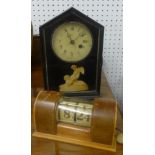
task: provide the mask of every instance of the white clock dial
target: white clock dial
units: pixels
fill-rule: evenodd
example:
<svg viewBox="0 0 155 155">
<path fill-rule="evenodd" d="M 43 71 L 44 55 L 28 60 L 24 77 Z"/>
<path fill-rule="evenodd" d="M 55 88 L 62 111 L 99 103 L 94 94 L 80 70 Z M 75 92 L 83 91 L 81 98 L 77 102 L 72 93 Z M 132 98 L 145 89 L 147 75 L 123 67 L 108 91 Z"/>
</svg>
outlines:
<svg viewBox="0 0 155 155">
<path fill-rule="evenodd" d="M 90 31 L 85 25 L 78 22 L 67 22 L 57 27 L 52 36 L 52 47 L 55 53 L 61 60 L 69 62 L 76 62 L 81 60 L 87 57 L 91 50 L 93 42 L 91 33 Z"/>
</svg>

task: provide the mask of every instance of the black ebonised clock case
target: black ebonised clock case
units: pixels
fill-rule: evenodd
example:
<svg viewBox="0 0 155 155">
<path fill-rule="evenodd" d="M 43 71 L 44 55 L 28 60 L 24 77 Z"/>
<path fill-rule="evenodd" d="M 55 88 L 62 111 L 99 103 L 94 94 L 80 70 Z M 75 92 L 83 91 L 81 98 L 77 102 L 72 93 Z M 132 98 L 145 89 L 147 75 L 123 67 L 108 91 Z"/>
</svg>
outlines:
<svg viewBox="0 0 155 155">
<path fill-rule="evenodd" d="M 86 81 L 89 87 L 88 91 L 66 92 L 65 91 L 65 95 L 70 96 L 81 96 L 86 97 L 99 96 L 100 94 L 100 83 L 101 79 L 102 61 L 103 40 L 104 32 L 104 27 L 90 18 L 79 11 L 73 8 L 70 8 L 70 9 L 64 12 L 58 16 L 46 23 L 40 27 L 40 33 L 42 48 L 42 60 L 44 76 L 44 84 L 45 90 L 54 90 L 59 91 L 58 86 L 62 83 L 64 83 L 63 77 L 67 72 L 67 74 L 71 74 L 70 66 L 74 64 L 78 66 L 83 66 L 85 69 L 85 74 L 82 76 L 80 76 L 80 79 Z M 63 61 L 57 57 L 54 53 L 52 48 L 51 47 L 51 37 L 54 31 L 57 27 L 59 25 L 65 22 L 70 22 L 68 21 L 73 21 L 80 22 L 88 27 L 92 34 L 93 40 L 93 45 L 90 53 L 86 58 L 81 61 L 75 63 L 71 63 Z"/>
</svg>

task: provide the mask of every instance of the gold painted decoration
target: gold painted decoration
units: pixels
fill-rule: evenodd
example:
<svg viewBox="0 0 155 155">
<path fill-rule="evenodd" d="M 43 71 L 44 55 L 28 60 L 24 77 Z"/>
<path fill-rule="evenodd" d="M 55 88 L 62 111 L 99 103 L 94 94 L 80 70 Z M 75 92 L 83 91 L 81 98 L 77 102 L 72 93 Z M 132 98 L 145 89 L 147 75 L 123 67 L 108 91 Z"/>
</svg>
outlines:
<svg viewBox="0 0 155 155">
<path fill-rule="evenodd" d="M 88 90 L 88 86 L 87 83 L 81 80 L 78 80 L 80 76 L 80 74 L 84 74 L 85 72 L 84 67 L 77 67 L 76 65 L 72 65 L 71 68 L 73 70 L 73 74 L 71 75 L 65 75 L 64 78 L 65 83 L 60 85 L 59 86 L 59 90 L 62 91 L 81 91 Z"/>
</svg>

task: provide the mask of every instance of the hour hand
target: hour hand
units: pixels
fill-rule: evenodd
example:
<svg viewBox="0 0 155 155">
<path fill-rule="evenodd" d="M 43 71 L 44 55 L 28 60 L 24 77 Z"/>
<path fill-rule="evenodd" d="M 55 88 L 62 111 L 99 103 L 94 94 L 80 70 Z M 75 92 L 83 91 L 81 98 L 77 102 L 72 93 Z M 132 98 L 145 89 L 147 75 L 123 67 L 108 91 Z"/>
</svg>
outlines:
<svg viewBox="0 0 155 155">
<path fill-rule="evenodd" d="M 66 28 L 65 31 L 67 35 L 67 36 L 71 41 L 71 36 L 68 32 Z"/>
</svg>

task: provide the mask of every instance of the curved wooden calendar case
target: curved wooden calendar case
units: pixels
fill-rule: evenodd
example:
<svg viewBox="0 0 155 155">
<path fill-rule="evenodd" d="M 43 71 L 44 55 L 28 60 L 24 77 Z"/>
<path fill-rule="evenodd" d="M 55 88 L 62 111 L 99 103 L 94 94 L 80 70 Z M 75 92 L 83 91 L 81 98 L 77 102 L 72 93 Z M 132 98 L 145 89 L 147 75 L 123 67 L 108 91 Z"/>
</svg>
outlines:
<svg viewBox="0 0 155 155">
<path fill-rule="evenodd" d="M 33 134 L 33 136 L 41 138 L 47 139 L 64 143 L 73 144 L 79 146 L 87 147 L 91 149 L 98 149 L 103 151 L 107 154 L 113 154 L 116 150 L 115 128 L 116 128 L 117 106 L 116 101 L 112 99 L 108 98 L 96 98 L 95 100 L 91 101 L 92 106 L 91 121 L 90 127 L 86 127 L 78 125 L 74 123 L 67 123 L 59 121 L 57 113 L 59 103 L 62 101 L 63 95 L 58 92 L 54 91 L 41 91 L 38 95 L 35 101 L 34 105 L 33 118 L 34 118 L 35 130 Z M 76 120 L 75 116 L 78 114 L 74 114 L 74 122 Z M 68 104 L 67 107 L 69 106 Z"/>
</svg>

